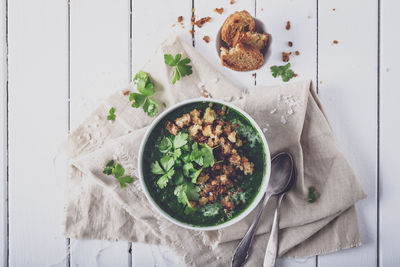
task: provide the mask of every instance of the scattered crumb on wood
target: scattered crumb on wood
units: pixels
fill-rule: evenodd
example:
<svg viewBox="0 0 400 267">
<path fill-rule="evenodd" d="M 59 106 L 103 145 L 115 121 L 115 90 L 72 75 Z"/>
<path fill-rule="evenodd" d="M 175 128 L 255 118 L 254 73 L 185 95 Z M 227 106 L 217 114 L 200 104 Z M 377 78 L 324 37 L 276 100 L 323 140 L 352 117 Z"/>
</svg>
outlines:
<svg viewBox="0 0 400 267">
<path fill-rule="evenodd" d="M 300 53 L 299 51 L 295 51 L 295 55 L 297 56 L 301 54 Z"/>
<path fill-rule="evenodd" d="M 206 43 L 209 43 L 210 41 L 210 37 L 208 36 L 204 36 L 203 39 Z"/>
<path fill-rule="evenodd" d="M 333 11 L 336 11 L 336 8 L 332 8 Z"/>
<path fill-rule="evenodd" d="M 230 4 L 232 5 L 236 2 L 234 0 L 230 0 Z"/>
<path fill-rule="evenodd" d="M 123 92 L 123 96 L 124 94 L 125 96 L 131 93 L 129 92 L 131 91 L 127 90 Z"/>
<path fill-rule="evenodd" d="M 189 33 L 192 35 L 194 35 L 195 31 L 193 30 L 189 30 Z"/>
<path fill-rule="evenodd" d="M 285 26 L 286 30 L 290 30 L 291 29 L 291 25 L 290 21 L 287 21 L 286 24 L 286 28 Z"/>
<path fill-rule="evenodd" d="M 282 52 L 282 58 L 283 62 L 288 62 L 290 58 L 291 52 Z"/>
<path fill-rule="evenodd" d="M 176 25 L 177 24 L 172 24 L 172 27 L 175 27 Z"/>
<path fill-rule="evenodd" d="M 222 14 L 224 12 L 224 8 L 215 8 L 214 11 L 220 14 Z"/>
<path fill-rule="evenodd" d="M 288 43 L 289 48 L 290 47 L 294 46 L 293 45 L 293 44 L 290 40 Z"/>
<path fill-rule="evenodd" d="M 206 17 L 202 18 L 194 22 L 197 27 L 201 28 L 203 25 L 211 20 L 211 17 Z"/>
<path fill-rule="evenodd" d="M 262 11 L 264 11 L 264 8 L 259 9 Z"/>
<path fill-rule="evenodd" d="M 255 77 L 256 77 L 256 73 L 253 73 L 252 76 Z"/>
<path fill-rule="evenodd" d="M 333 44 L 338 44 L 339 42 L 337 40 L 333 40 Z"/>
<path fill-rule="evenodd" d="M 321 79 L 320 83 L 321 85 L 323 81 Z"/>
<path fill-rule="evenodd" d="M 296 72 L 293 77 L 298 77 L 298 74 Z"/>
<path fill-rule="evenodd" d="M 179 16 L 177 19 L 177 20 L 180 24 L 183 20 L 183 16 Z"/>
<path fill-rule="evenodd" d="M 306 17 L 309 19 L 313 18 L 309 15 L 309 16 Z"/>
<path fill-rule="evenodd" d="M 195 11 L 195 8 L 192 8 L 192 13 L 196 12 Z"/>
</svg>

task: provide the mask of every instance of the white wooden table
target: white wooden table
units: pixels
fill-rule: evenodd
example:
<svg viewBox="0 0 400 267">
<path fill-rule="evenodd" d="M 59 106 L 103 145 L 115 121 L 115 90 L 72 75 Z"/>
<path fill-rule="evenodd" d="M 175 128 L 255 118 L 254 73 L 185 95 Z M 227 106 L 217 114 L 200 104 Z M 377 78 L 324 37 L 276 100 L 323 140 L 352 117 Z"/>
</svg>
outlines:
<svg viewBox="0 0 400 267">
<path fill-rule="evenodd" d="M 298 261 L 280 260 L 279 266 L 400 266 L 400 238 L 399 223 L 400 182 L 396 169 L 399 159 L 395 153 L 400 147 L 400 125 L 399 113 L 400 89 L 395 80 L 400 76 L 399 29 L 398 13 L 400 1 L 391 0 L 236 0 L 232 6 L 228 0 L 108 0 L 0 0 L 0 146 L 2 152 L 0 158 L 1 181 L 0 188 L 0 265 L 26 266 L 176 266 L 179 262 L 168 249 L 124 242 L 86 241 L 65 238 L 62 233 L 64 195 L 66 174 L 64 168 L 54 163 L 58 148 L 70 129 L 76 127 L 102 99 L 116 90 L 123 88 L 170 31 L 176 31 L 191 43 L 215 65 L 219 65 L 214 43 L 217 31 L 226 16 L 236 10 L 245 9 L 264 23 L 266 31 L 273 36 L 266 65 L 255 73 L 239 73 L 219 68 L 242 87 L 280 83 L 279 79 L 273 79 L 268 69 L 271 65 L 282 64 L 280 52 L 299 50 L 301 55 L 291 58 L 293 68 L 303 79 L 312 78 L 340 145 L 369 196 L 357 205 L 362 236 L 364 245 L 358 248 Z M 212 21 L 196 31 L 193 38 L 189 33 L 192 7 L 197 18 L 211 15 Z M 184 16 L 185 30 L 176 22 L 177 16 Z M 225 7 L 222 16 L 212 11 L 217 7 Z M 205 34 L 211 36 L 211 42 L 207 44 L 202 39 Z M 288 19 L 292 26 L 290 32 L 284 28 Z M 293 49 L 287 46 L 288 40 L 293 42 Z"/>
</svg>

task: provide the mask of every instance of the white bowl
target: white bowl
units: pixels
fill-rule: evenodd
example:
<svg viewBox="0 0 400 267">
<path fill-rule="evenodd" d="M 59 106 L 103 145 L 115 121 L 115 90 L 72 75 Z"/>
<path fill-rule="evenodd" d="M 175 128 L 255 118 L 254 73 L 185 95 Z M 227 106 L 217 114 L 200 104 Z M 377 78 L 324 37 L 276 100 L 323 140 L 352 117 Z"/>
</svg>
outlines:
<svg viewBox="0 0 400 267">
<path fill-rule="evenodd" d="M 251 116 L 241 109 L 229 103 L 219 100 L 204 98 L 195 98 L 197 99 L 192 99 L 181 102 L 170 107 L 157 116 L 147 130 L 142 140 L 139 151 L 138 168 L 139 178 L 141 182 L 145 195 L 154 208 L 164 217 L 173 223 L 182 227 L 194 230 L 203 230 L 201 231 L 217 230 L 234 224 L 241 220 L 249 214 L 258 204 L 264 195 L 269 181 L 271 168 L 271 160 L 269 148 L 263 132 Z M 188 223 L 183 222 L 176 219 L 163 210 L 155 201 L 151 196 L 146 184 L 144 180 L 143 169 L 142 169 L 144 149 L 149 136 L 152 132 L 154 128 L 158 123 L 161 120 L 168 114 L 186 104 L 194 103 L 196 102 L 208 102 L 221 104 L 233 109 L 241 114 L 248 119 L 255 128 L 261 137 L 265 151 L 266 163 L 265 161 L 266 168 L 264 176 L 258 192 L 256 196 L 250 205 L 250 206 L 237 216 L 223 223 L 212 226 L 194 226 Z"/>
</svg>

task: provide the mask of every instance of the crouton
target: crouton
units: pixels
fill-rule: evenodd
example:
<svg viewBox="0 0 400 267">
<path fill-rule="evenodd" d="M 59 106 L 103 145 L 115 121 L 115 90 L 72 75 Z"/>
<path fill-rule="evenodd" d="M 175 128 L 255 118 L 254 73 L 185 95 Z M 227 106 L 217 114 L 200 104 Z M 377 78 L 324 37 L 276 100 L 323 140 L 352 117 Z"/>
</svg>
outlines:
<svg viewBox="0 0 400 267">
<path fill-rule="evenodd" d="M 222 154 L 226 155 L 231 154 L 232 150 L 232 144 L 228 142 L 225 143 L 221 145 L 222 150 Z"/>
<path fill-rule="evenodd" d="M 227 197 L 224 197 L 221 201 L 222 206 L 228 210 L 229 211 L 233 210 L 234 208 L 235 207 L 233 202 L 230 196 L 225 196 Z"/>
<path fill-rule="evenodd" d="M 208 201 L 208 199 L 204 197 L 201 197 L 199 200 L 199 204 L 202 206 L 206 205 Z"/>
<path fill-rule="evenodd" d="M 254 163 L 248 161 L 248 159 L 244 156 L 241 157 L 241 161 L 240 170 L 242 170 L 243 171 L 245 175 L 252 174 L 253 174 L 254 168 Z"/>
<path fill-rule="evenodd" d="M 214 135 L 219 136 L 223 133 L 222 126 L 220 125 L 216 125 L 213 132 Z"/>
<path fill-rule="evenodd" d="M 202 184 L 206 183 L 209 179 L 210 178 L 208 174 L 201 173 L 198 178 L 197 180 L 197 184 Z"/>
<path fill-rule="evenodd" d="M 203 127 L 202 130 L 202 134 L 205 136 L 210 137 L 212 134 L 212 127 L 211 125 L 207 125 Z"/>
<path fill-rule="evenodd" d="M 228 136 L 228 140 L 232 142 L 233 143 L 237 142 L 236 141 L 236 131 L 232 131 Z"/>
<path fill-rule="evenodd" d="M 227 50 L 225 47 L 221 47 L 221 51 L 220 55 L 221 63 L 224 66 L 236 71 L 247 71 L 259 69 L 264 63 L 264 58 L 262 53 L 257 48 L 247 45 L 243 43 L 239 43 L 233 47 Z"/>
<path fill-rule="evenodd" d="M 234 37 L 237 31 L 248 31 L 253 32 L 255 29 L 255 22 L 252 16 L 246 11 L 245 10 L 238 12 L 238 11 L 230 15 L 225 21 L 221 29 L 221 38 L 228 46 L 232 46 L 233 40 Z"/>
<path fill-rule="evenodd" d="M 201 126 L 197 124 L 195 124 L 189 127 L 189 135 L 192 137 L 196 136 L 199 131 L 200 129 L 201 131 Z"/>
<path fill-rule="evenodd" d="M 166 129 L 172 134 L 175 136 L 177 133 L 179 129 L 178 128 L 173 122 L 168 121 L 166 125 Z"/>
<path fill-rule="evenodd" d="M 231 156 L 230 155 L 229 162 L 233 165 L 240 166 L 241 160 L 241 158 L 239 154 L 235 153 Z"/>
<path fill-rule="evenodd" d="M 184 115 L 180 117 L 175 120 L 175 124 L 180 128 L 183 128 L 190 125 L 191 119 L 191 118 L 190 114 L 184 114 Z"/>
<path fill-rule="evenodd" d="M 213 123 L 213 122 L 217 117 L 217 115 L 214 110 L 209 107 L 207 107 L 205 111 L 205 115 L 204 113 L 203 119 L 205 123 L 209 124 Z"/>
<path fill-rule="evenodd" d="M 191 119 L 193 123 L 198 125 L 202 125 L 202 120 L 200 118 L 200 111 L 196 109 L 195 109 L 190 112 Z"/>
</svg>

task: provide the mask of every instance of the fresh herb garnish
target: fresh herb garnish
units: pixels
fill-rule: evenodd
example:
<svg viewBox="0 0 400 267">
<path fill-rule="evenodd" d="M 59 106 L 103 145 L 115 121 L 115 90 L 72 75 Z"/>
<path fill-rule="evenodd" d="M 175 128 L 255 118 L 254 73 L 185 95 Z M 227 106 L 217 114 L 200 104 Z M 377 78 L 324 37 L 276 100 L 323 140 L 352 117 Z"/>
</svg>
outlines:
<svg viewBox="0 0 400 267">
<path fill-rule="evenodd" d="M 180 80 L 180 78 L 188 75 L 192 74 L 192 66 L 187 64 L 191 63 L 189 58 L 185 58 L 181 60 L 182 55 L 180 54 L 176 54 L 174 58 L 171 54 L 165 54 L 164 57 L 165 64 L 169 66 L 174 67 L 174 74 L 172 82 L 172 84 L 175 84 L 177 80 Z"/>
<path fill-rule="evenodd" d="M 132 101 L 132 107 L 137 108 L 142 107 L 145 112 L 148 116 L 153 117 L 158 113 L 158 108 L 159 104 L 154 100 L 150 98 L 154 93 L 154 85 L 148 73 L 141 71 L 139 71 L 135 76 L 133 80 L 137 87 L 139 93 L 131 93 L 128 100 Z"/>
<path fill-rule="evenodd" d="M 282 77 L 282 81 L 287 82 L 292 78 L 293 78 L 295 74 L 293 70 L 289 68 L 292 66 L 290 65 L 292 64 L 288 63 L 285 65 L 279 66 L 275 65 L 270 67 L 271 73 L 272 71 L 272 75 L 275 79 L 277 76 L 281 76 Z"/>
<path fill-rule="evenodd" d="M 308 189 L 308 201 L 309 203 L 313 203 L 317 200 L 317 196 L 318 194 L 314 186 L 310 186 Z"/>
<path fill-rule="evenodd" d="M 190 214 L 197 209 L 190 204 L 191 200 L 198 200 L 200 188 L 196 185 L 197 179 L 203 170 L 205 168 L 213 166 L 215 162 L 212 148 L 205 144 L 199 144 L 195 142 L 191 142 L 187 133 L 183 132 L 179 132 L 174 136 L 164 136 L 157 145 L 159 151 L 162 155 L 161 159 L 152 163 L 150 167 L 152 174 L 159 175 L 157 182 L 158 187 L 162 189 L 166 187 L 171 179 L 175 185 L 174 194 L 177 196 L 178 202 L 185 206 L 184 214 Z"/>
<path fill-rule="evenodd" d="M 120 187 L 122 188 L 126 187 L 128 183 L 132 183 L 134 179 L 131 176 L 127 175 L 124 176 L 125 170 L 120 164 L 116 163 L 115 162 L 114 160 L 110 160 L 106 165 L 106 166 L 103 171 L 103 173 L 109 175 L 113 175 L 119 182 L 120 183 Z"/>
<path fill-rule="evenodd" d="M 109 115 L 107 116 L 107 120 L 111 120 L 111 121 L 115 120 L 116 117 L 115 112 L 115 108 L 113 107 L 111 107 L 109 111 Z"/>
<path fill-rule="evenodd" d="M 200 208 L 200 210 L 204 216 L 208 217 L 212 217 L 217 215 L 219 212 L 222 206 L 221 207 L 221 203 L 217 202 L 213 204 L 209 204 L 204 206 Z"/>
</svg>

